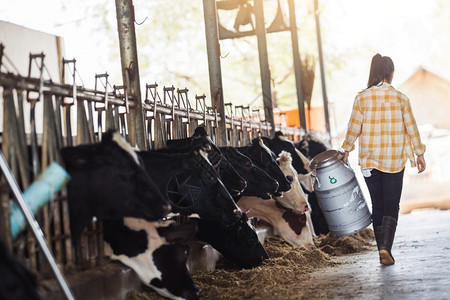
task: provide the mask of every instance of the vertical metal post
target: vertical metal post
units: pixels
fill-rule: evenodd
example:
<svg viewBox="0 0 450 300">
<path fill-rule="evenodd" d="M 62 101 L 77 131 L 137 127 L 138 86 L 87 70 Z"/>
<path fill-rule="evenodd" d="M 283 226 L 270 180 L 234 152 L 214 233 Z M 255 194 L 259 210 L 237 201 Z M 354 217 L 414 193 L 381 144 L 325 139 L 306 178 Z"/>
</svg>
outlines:
<svg viewBox="0 0 450 300">
<path fill-rule="evenodd" d="M 318 0 L 314 0 L 314 8 L 315 16 L 316 28 L 318 47 L 320 67 L 321 78 L 322 90 L 323 100 L 325 119 L 326 130 L 329 136 L 330 140 L 330 146 L 332 142 L 332 140 L 330 130 L 330 125 L 328 107 L 328 101 L 326 89 L 325 75 L 323 57 L 321 38 L 320 25 L 319 15 Z"/>
<path fill-rule="evenodd" d="M 226 146 L 227 142 L 225 116 L 225 110 L 221 72 L 219 35 L 218 30 L 217 12 L 216 1 L 214 0 L 203 0 L 203 4 L 205 25 L 205 30 L 207 51 L 209 72 L 210 88 L 212 105 L 213 109 L 216 108 L 220 116 L 217 126 L 218 126 L 217 134 L 218 136 L 216 141 L 219 146 Z"/>
<path fill-rule="evenodd" d="M 265 117 L 266 120 L 271 126 L 270 134 L 273 135 L 275 128 L 273 112 L 273 107 L 271 85 L 270 71 L 269 66 L 267 46 L 266 37 L 266 31 L 264 17 L 263 4 L 262 0 L 255 0 L 254 3 L 255 23 L 257 39 L 258 43 L 258 48 L 260 67 L 261 82 L 263 97 L 263 101 Z"/>
<path fill-rule="evenodd" d="M 291 37 L 293 53 L 293 57 L 294 69 L 296 85 L 297 95 L 298 111 L 299 115 L 300 125 L 305 131 L 308 131 L 306 120 L 305 109 L 304 105 L 305 101 L 302 86 L 302 64 L 299 49 L 298 37 L 296 20 L 294 0 L 288 0 L 289 12 L 289 17 Z"/>
<path fill-rule="evenodd" d="M 122 71 L 124 86 L 128 89 L 129 93 L 133 99 L 135 105 L 130 110 L 130 115 L 131 121 L 128 128 L 129 132 L 129 143 L 134 146 L 136 145 L 141 149 L 145 149 L 145 131 L 144 124 L 143 107 L 141 99 L 140 81 L 139 74 L 137 50 L 136 37 L 134 23 L 135 21 L 134 8 L 132 0 L 115 0 L 117 21 Z"/>
</svg>

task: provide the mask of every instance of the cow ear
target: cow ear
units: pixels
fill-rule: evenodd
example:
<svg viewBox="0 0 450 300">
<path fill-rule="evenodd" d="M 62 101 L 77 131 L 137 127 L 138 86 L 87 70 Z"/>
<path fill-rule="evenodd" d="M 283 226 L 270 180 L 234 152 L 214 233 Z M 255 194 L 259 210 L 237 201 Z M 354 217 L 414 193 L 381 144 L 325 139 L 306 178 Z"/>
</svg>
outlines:
<svg viewBox="0 0 450 300">
<path fill-rule="evenodd" d="M 204 126 L 200 126 L 196 128 L 192 137 L 207 137 L 208 135 L 205 127 Z"/>
<path fill-rule="evenodd" d="M 193 239 L 198 229 L 196 222 L 191 221 L 183 224 L 175 225 L 171 225 L 168 227 L 159 228 L 158 230 L 159 234 L 165 238 L 167 242 L 172 243 L 185 243 L 190 240 Z"/>
<path fill-rule="evenodd" d="M 271 143 L 271 139 L 268 137 L 263 137 L 265 136 L 261 137 L 262 142 L 263 140 L 264 145 L 265 145 L 270 148 Z"/>
<path fill-rule="evenodd" d="M 262 139 L 259 137 L 257 137 L 252 140 L 252 145 L 258 145 L 260 140 Z"/>
<path fill-rule="evenodd" d="M 274 134 L 274 138 L 277 138 L 281 136 L 285 136 L 284 135 L 282 131 L 276 131 Z"/>
</svg>

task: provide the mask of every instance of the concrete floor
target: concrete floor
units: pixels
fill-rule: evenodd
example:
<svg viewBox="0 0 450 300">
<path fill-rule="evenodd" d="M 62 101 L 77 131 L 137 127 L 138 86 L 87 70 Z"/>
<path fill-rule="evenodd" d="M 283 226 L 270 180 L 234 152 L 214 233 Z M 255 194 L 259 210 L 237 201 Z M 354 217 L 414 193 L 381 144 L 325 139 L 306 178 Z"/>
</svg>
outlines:
<svg viewBox="0 0 450 300">
<path fill-rule="evenodd" d="M 396 262 L 393 266 L 384 266 L 380 264 L 376 250 L 354 255 L 337 257 L 338 261 L 347 263 L 337 266 L 328 268 L 312 274 L 311 279 L 301 284 L 317 291 L 317 299 L 450 299 L 450 210 L 421 210 L 400 216 L 398 228 L 392 252 Z"/>
</svg>

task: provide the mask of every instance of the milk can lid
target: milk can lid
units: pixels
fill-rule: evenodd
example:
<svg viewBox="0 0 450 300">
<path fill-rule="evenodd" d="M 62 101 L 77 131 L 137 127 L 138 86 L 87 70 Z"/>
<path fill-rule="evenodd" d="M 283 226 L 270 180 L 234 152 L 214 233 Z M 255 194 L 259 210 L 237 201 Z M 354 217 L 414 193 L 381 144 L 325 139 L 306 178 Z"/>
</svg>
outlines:
<svg viewBox="0 0 450 300">
<path fill-rule="evenodd" d="M 311 169 L 315 169 L 324 168 L 329 166 L 337 162 L 341 161 L 344 155 L 343 152 L 336 150 L 328 150 L 321 153 L 320 153 L 313 158 L 309 165 Z"/>
</svg>

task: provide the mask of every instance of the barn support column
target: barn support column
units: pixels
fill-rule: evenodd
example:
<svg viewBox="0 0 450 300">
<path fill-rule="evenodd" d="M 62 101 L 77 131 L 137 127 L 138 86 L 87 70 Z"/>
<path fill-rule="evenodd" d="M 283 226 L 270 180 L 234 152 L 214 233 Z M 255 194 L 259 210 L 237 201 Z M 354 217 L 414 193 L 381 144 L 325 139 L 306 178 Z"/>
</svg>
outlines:
<svg viewBox="0 0 450 300">
<path fill-rule="evenodd" d="M 123 82 L 125 87 L 125 91 L 133 100 L 134 106 L 130 107 L 130 111 L 128 115 L 128 140 L 132 146 L 137 146 L 141 149 L 146 149 L 144 124 L 143 107 L 141 97 L 140 83 L 137 52 L 136 36 L 134 24 L 135 20 L 134 13 L 134 8 L 132 0 L 115 0 L 119 40 Z"/>
<path fill-rule="evenodd" d="M 296 20 L 295 9 L 295 5 L 294 0 L 288 0 L 289 12 L 289 17 L 291 36 L 293 55 L 294 71 L 296 84 L 297 98 L 299 118 L 300 122 L 300 126 L 306 131 L 308 131 L 306 120 L 305 109 L 304 105 L 305 101 L 302 86 L 302 64 L 299 49 L 298 37 Z"/>
<path fill-rule="evenodd" d="M 273 112 L 273 107 L 271 85 L 271 80 L 268 57 L 265 22 L 264 19 L 263 4 L 262 0 L 255 0 L 254 3 L 255 25 L 258 44 L 258 48 L 260 67 L 261 82 L 263 97 L 263 103 L 264 107 L 265 119 L 271 126 L 270 135 L 274 135 L 275 128 Z"/>
<path fill-rule="evenodd" d="M 225 110 L 221 72 L 219 35 L 218 30 L 217 12 L 216 1 L 214 0 L 203 0 L 203 4 L 205 24 L 205 30 L 207 51 L 209 72 L 210 87 L 212 107 L 215 108 L 220 116 L 217 126 L 218 126 L 216 134 L 217 138 L 216 142 L 220 146 L 226 146 L 227 144 L 226 126 L 225 119 Z"/>
<path fill-rule="evenodd" d="M 328 99 L 327 95 L 324 68 L 323 55 L 321 39 L 320 25 L 319 14 L 318 0 L 314 0 L 314 7 L 316 27 L 317 38 L 318 46 L 319 58 L 321 78 L 322 90 L 324 110 L 325 120 L 325 124 L 326 130 L 329 136 L 329 142 L 332 146 L 332 139 L 330 130 L 330 126 L 328 106 Z"/>
</svg>

